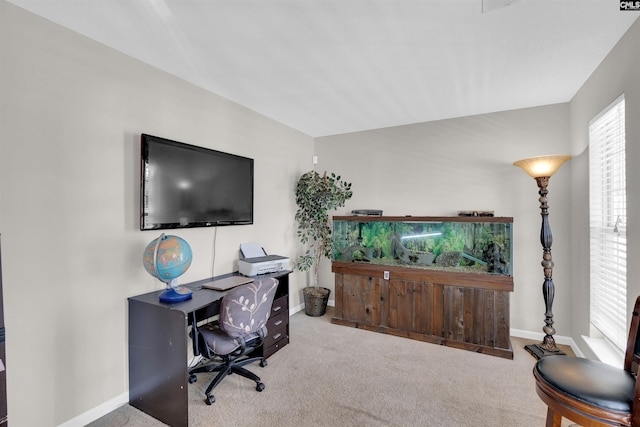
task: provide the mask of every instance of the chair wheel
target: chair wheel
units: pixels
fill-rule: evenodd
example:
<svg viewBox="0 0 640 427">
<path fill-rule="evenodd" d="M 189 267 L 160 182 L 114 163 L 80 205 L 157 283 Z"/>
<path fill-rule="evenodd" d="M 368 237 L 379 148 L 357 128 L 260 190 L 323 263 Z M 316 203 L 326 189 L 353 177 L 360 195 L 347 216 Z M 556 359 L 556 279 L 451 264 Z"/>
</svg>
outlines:
<svg viewBox="0 0 640 427">
<path fill-rule="evenodd" d="M 208 405 L 212 405 L 215 401 L 215 397 L 212 395 L 207 395 L 206 400 L 205 398 L 205 403 Z"/>
<path fill-rule="evenodd" d="M 265 384 L 261 382 L 259 382 L 258 384 L 257 382 L 256 389 L 258 392 L 262 392 L 265 388 Z"/>
<path fill-rule="evenodd" d="M 262 367 L 266 367 L 268 364 L 268 363 L 266 359 L 262 359 L 260 362 L 260 366 Z"/>
<path fill-rule="evenodd" d="M 197 376 L 194 374 L 190 374 L 188 380 L 189 383 L 191 384 L 197 382 Z"/>
</svg>

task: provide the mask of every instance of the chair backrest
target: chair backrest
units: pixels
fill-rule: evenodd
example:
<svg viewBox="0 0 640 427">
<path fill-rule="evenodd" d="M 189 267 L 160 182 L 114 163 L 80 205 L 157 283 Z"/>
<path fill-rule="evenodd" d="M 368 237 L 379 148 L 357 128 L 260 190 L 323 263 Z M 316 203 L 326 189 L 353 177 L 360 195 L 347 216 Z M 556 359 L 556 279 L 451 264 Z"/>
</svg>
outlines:
<svg viewBox="0 0 640 427">
<path fill-rule="evenodd" d="M 222 330 L 228 335 L 234 338 L 241 337 L 256 332 L 264 327 L 269 317 L 277 286 L 278 286 L 278 281 L 272 277 L 236 287 L 228 291 L 221 301 L 219 325 Z"/>
<path fill-rule="evenodd" d="M 624 369 L 637 376 L 640 365 L 640 295 L 636 300 L 632 314 L 624 363 Z M 633 402 L 631 409 L 631 425 L 634 426 L 640 424 L 640 380 L 636 377 Z"/>
<path fill-rule="evenodd" d="M 624 363 L 624 369 L 634 374 L 636 374 L 640 365 L 640 296 L 638 296 L 636 300 L 631 320 Z"/>
</svg>

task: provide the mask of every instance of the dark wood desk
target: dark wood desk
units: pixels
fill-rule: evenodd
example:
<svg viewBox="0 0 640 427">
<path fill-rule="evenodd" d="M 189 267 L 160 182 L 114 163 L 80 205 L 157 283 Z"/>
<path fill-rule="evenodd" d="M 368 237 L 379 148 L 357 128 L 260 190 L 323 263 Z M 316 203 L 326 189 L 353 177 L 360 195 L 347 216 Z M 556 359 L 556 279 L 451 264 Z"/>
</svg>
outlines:
<svg viewBox="0 0 640 427">
<path fill-rule="evenodd" d="M 218 314 L 221 300 L 225 293 L 202 288 L 202 284 L 213 279 L 205 279 L 184 285 L 193 290 L 192 298 L 186 301 L 170 304 L 158 302 L 161 290 L 128 298 L 129 306 L 129 404 L 171 426 L 188 426 L 188 368 L 187 345 L 189 345 L 188 327 L 195 321 L 200 321 Z M 290 271 L 258 276 L 261 277 L 276 277 L 280 283 L 275 297 L 281 301 L 286 301 L 286 307 L 279 304 L 277 308 L 288 308 L 288 276 Z M 267 357 L 288 343 L 288 319 L 286 325 L 286 336 L 281 337 L 275 350 L 263 354 Z M 232 276 L 228 274 L 215 279 Z"/>
</svg>

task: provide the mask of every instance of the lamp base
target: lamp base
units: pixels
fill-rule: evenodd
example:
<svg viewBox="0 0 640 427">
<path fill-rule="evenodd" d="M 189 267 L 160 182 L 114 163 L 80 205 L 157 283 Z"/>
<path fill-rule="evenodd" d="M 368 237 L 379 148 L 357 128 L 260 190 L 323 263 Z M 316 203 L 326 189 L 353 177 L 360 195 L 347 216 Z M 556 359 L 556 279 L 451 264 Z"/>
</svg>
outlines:
<svg viewBox="0 0 640 427">
<path fill-rule="evenodd" d="M 554 346 L 553 349 L 548 349 L 544 347 L 540 344 L 525 345 L 525 350 L 529 352 L 532 356 L 538 360 L 544 357 L 554 355 L 567 355 L 563 351 Z"/>
</svg>

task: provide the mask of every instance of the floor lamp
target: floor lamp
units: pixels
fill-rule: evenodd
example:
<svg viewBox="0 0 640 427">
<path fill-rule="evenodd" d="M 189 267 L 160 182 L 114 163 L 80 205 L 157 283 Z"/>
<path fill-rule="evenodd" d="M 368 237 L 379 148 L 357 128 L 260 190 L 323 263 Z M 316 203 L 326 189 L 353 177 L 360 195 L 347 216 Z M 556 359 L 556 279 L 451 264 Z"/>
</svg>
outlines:
<svg viewBox="0 0 640 427">
<path fill-rule="evenodd" d="M 572 156 L 564 155 L 551 155 L 525 159 L 514 162 L 515 166 L 521 167 L 525 172 L 536 180 L 539 190 L 539 198 L 542 222 L 540 238 L 543 249 L 543 259 L 541 263 L 544 271 L 544 280 L 542 288 L 545 305 L 545 325 L 543 329 L 545 335 L 542 343 L 525 346 L 525 349 L 537 359 L 550 355 L 564 355 L 563 351 L 557 348 L 554 337 L 555 332 L 552 308 L 555 291 L 555 286 L 552 279 L 552 272 L 554 264 L 551 257 L 552 235 L 548 220 L 547 189 L 550 178 L 564 162 L 570 160 Z"/>
</svg>

